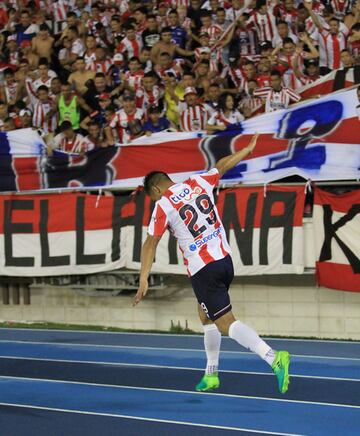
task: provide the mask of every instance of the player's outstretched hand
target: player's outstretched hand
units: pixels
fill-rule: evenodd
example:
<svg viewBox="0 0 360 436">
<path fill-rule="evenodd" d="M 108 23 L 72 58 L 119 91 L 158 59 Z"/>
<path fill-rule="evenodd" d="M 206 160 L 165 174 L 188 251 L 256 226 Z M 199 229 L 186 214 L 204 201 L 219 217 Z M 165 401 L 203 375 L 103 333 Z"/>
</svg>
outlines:
<svg viewBox="0 0 360 436">
<path fill-rule="evenodd" d="M 142 299 L 147 293 L 148 287 L 148 282 L 147 280 L 145 281 L 140 281 L 139 287 L 137 292 L 134 298 L 133 302 L 133 306 L 136 306 Z"/>
<path fill-rule="evenodd" d="M 257 144 L 258 136 L 259 138 L 259 133 L 256 133 L 252 138 L 248 146 L 247 146 L 250 152 L 251 154 L 252 152 L 255 148 Z"/>
</svg>

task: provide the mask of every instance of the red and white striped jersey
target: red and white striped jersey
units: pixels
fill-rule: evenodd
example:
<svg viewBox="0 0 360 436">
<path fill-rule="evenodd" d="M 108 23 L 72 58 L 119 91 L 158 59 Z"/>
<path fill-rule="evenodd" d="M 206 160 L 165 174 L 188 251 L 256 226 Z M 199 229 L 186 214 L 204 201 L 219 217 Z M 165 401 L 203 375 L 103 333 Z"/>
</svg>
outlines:
<svg viewBox="0 0 360 436">
<path fill-rule="evenodd" d="M 360 58 L 360 40 L 358 41 L 348 42 L 348 48 L 351 54 L 356 58 Z"/>
<path fill-rule="evenodd" d="M 104 15 L 103 15 L 99 17 L 101 19 L 99 20 L 91 19 L 87 21 L 88 32 L 94 34 L 96 31 L 96 24 L 100 22 L 106 28 L 109 24 L 107 17 Z"/>
<path fill-rule="evenodd" d="M 52 82 L 53 77 L 48 77 L 48 79 L 44 81 L 40 78 L 33 81 L 33 88 L 35 91 L 36 92 L 39 87 L 43 85 L 47 87 L 50 91 L 51 84 L 51 80 Z"/>
<path fill-rule="evenodd" d="M 230 68 L 229 73 L 232 81 L 235 85 L 237 88 L 239 92 L 244 92 L 248 95 L 248 81 L 244 75 L 243 74 L 240 68 Z"/>
<path fill-rule="evenodd" d="M 155 84 L 151 92 L 147 91 L 143 86 L 138 88 L 135 95 L 136 99 L 136 106 L 141 109 L 145 113 L 150 106 L 155 105 L 159 105 L 160 100 L 164 95 L 164 89 Z"/>
<path fill-rule="evenodd" d="M 122 39 L 116 50 L 116 51 L 121 53 L 123 54 L 127 53 L 127 58 L 129 59 L 135 56 L 138 57 L 140 54 L 142 47 L 142 41 L 140 37 L 136 36 L 135 40 L 130 40 L 126 37 Z"/>
<path fill-rule="evenodd" d="M 347 45 L 347 37 L 349 33 L 348 29 L 346 28 L 335 35 L 330 34 L 327 30 L 323 29 L 319 34 L 319 46 L 320 62 L 320 66 L 324 66 L 333 69 L 337 69 L 341 67 L 341 63 L 340 55 L 342 50 L 346 49 Z"/>
<path fill-rule="evenodd" d="M 171 0 L 171 7 L 176 9 L 180 6 L 186 6 L 188 8 L 190 5 L 190 0 Z"/>
<path fill-rule="evenodd" d="M 115 114 L 109 125 L 112 129 L 116 129 L 118 134 L 119 142 L 125 144 L 129 142 L 133 139 L 131 134 L 128 129 L 128 124 L 136 120 L 142 122 L 144 115 L 142 109 L 137 108 L 132 114 L 127 114 L 124 109 L 119 109 Z"/>
<path fill-rule="evenodd" d="M 148 228 L 148 235 L 161 237 L 168 227 L 177 239 L 189 276 L 194 275 L 209 263 L 223 258 L 231 253 L 224 228 L 214 202 L 213 189 L 219 184 L 219 171 L 215 168 L 204 174 L 193 176 L 183 182 L 172 185 L 156 203 Z"/>
<path fill-rule="evenodd" d="M 189 131 L 187 132 L 195 131 L 204 130 L 207 123 L 208 114 L 205 108 L 201 103 L 191 107 L 188 107 L 183 110 L 180 116 L 180 127 L 182 131 Z"/>
<path fill-rule="evenodd" d="M 251 115 L 259 114 L 259 113 L 263 112 L 263 102 L 261 98 L 260 97 L 246 96 L 242 98 L 239 104 L 239 109 L 248 109 L 251 111 Z"/>
<path fill-rule="evenodd" d="M 303 59 L 301 55 L 295 55 L 297 54 L 292 55 L 280 54 L 278 57 L 278 59 L 288 64 L 289 68 L 285 70 L 286 67 L 284 67 L 284 72 L 282 78 L 282 82 L 284 86 L 295 90 L 303 85 L 301 83 L 298 79 L 292 67 L 294 58 L 296 56 L 298 57 L 298 61 L 299 69 L 302 70 L 303 66 Z"/>
<path fill-rule="evenodd" d="M 272 41 L 277 34 L 276 20 L 273 14 L 271 9 L 268 10 L 270 11 L 265 14 L 261 14 L 258 12 L 254 12 L 254 13 L 247 22 L 247 24 L 254 24 L 260 42 L 265 41 Z"/>
<path fill-rule="evenodd" d="M 348 10 L 348 9 L 350 2 L 349 0 L 331 0 L 330 3 L 330 4 L 332 7 L 336 18 L 343 20 Z"/>
<path fill-rule="evenodd" d="M 141 87 L 142 83 L 142 80 L 144 76 L 144 72 L 145 71 L 141 70 L 135 73 L 131 73 L 129 70 L 125 72 L 125 77 L 127 81 L 129 86 L 135 89 L 135 90 Z"/>
<path fill-rule="evenodd" d="M 66 21 L 69 8 L 69 2 L 66 0 L 58 0 L 57 2 L 53 2 L 53 1 L 49 2 L 48 9 L 49 7 L 50 12 L 54 19 L 55 23 L 62 22 Z"/>
<path fill-rule="evenodd" d="M 60 133 L 54 137 L 54 141 L 52 147 L 59 150 L 69 153 L 74 154 L 78 154 L 86 152 L 90 150 L 94 149 L 94 145 L 92 141 L 89 140 L 82 135 L 77 133 L 74 137 L 70 140 L 65 137 L 64 133 Z"/>
<path fill-rule="evenodd" d="M 290 89 L 283 86 L 280 91 L 276 91 L 269 87 L 265 87 L 256 89 L 253 93 L 255 97 L 259 97 L 265 100 L 265 112 L 271 112 L 279 110 L 285 109 L 292 103 L 300 101 L 301 97 L 297 93 Z"/>
<path fill-rule="evenodd" d="M 14 104 L 16 100 L 16 96 L 18 88 L 18 82 L 15 81 L 13 84 L 9 85 L 5 83 L 3 86 L 4 91 L 6 99 L 6 102 L 9 103 Z"/>
<path fill-rule="evenodd" d="M 293 9 L 289 11 L 284 7 L 280 7 L 281 17 L 282 20 L 288 23 L 290 29 L 292 33 L 297 33 L 298 13 L 297 9 Z"/>
<path fill-rule="evenodd" d="M 43 130 L 45 134 L 51 133 L 55 131 L 57 127 L 58 123 L 58 118 L 56 114 L 49 119 L 46 119 L 46 116 L 50 111 L 52 107 L 53 101 L 49 101 L 45 103 L 40 102 L 40 100 L 36 100 L 38 101 L 34 104 L 34 108 L 32 121 L 33 127 L 39 128 Z"/>
<path fill-rule="evenodd" d="M 96 73 L 102 73 L 106 75 L 108 73 L 109 69 L 113 64 L 113 63 L 112 59 L 98 60 L 95 59 L 91 61 L 91 62 L 87 64 L 86 69 L 92 71 Z"/>
<path fill-rule="evenodd" d="M 202 26 L 200 30 L 200 33 L 208 33 L 209 37 L 210 37 L 209 42 L 210 45 L 212 45 L 216 43 L 223 33 L 223 32 L 222 28 L 218 25 L 216 24 L 212 24 L 212 25 L 208 27 Z"/>
</svg>

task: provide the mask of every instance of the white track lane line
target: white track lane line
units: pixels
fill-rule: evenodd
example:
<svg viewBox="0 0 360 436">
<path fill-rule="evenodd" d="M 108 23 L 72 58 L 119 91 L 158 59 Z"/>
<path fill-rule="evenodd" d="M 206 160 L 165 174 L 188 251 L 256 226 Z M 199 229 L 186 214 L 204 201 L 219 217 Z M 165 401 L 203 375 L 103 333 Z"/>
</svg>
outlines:
<svg viewBox="0 0 360 436">
<path fill-rule="evenodd" d="M 80 360 L 67 360 L 61 359 L 39 358 L 26 357 L 8 356 L 1 356 L 0 354 L 0 358 L 18 360 L 40 361 L 51 362 L 65 363 L 88 364 L 96 365 L 121 366 L 139 367 L 146 368 L 172 369 L 179 370 L 203 371 L 203 368 L 183 367 L 162 365 L 133 363 L 113 362 L 92 361 Z M 304 375 L 291 373 L 291 378 L 302 378 L 319 379 L 341 381 L 345 381 L 360 382 L 360 379 L 322 376 Z M 272 372 L 267 373 L 263 372 L 244 371 L 228 370 L 220 370 L 220 373 L 243 374 L 273 376 Z"/>
<path fill-rule="evenodd" d="M 350 405 L 334 403 L 320 402 L 296 400 L 291 399 L 273 398 L 253 396 L 240 395 L 220 393 L 216 393 L 214 392 L 208 393 L 193 391 L 189 391 L 174 389 L 153 388 L 141 387 L 95 383 L 81 382 L 46 379 L 42 379 L 26 377 L 0 376 L 0 380 L 5 379 L 21 381 L 25 380 L 29 381 L 57 383 L 58 384 L 84 385 L 88 386 L 108 388 L 116 389 L 137 390 L 161 392 L 179 393 L 189 395 L 198 395 L 216 397 L 227 397 L 231 398 L 270 401 L 286 403 L 303 404 L 310 405 L 308 404 L 330 407 L 341 408 L 360 409 L 360 405 Z"/>
<path fill-rule="evenodd" d="M 46 342 L 24 341 L 0 340 L 0 344 L 3 343 L 28 344 L 39 345 L 50 345 L 56 347 L 56 346 L 77 347 L 94 347 L 105 348 L 143 350 L 159 350 L 163 351 L 165 350 L 176 351 L 199 352 L 204 353 L 204 349 L 173 348 L 167 347 L 156 347 L 136 346 L 114 345 L 106 345 L 74 343 Z M 327 356 L 313 355 L 303 355 L 290 353 L 292 357 L 296 357 L 314 359 L 326 359 L 360 361 L 360 358 L 344 357 Z M 226 353 L 233 354 L 255 355 L 251 352 L 242 351 L 241 349 L 238 351 L 221 351 L 222 354 Z"/>
<path fill-rule="evenodd" d="M 12 407 L 33 409 L 66 413 L 72 413 L 77 414 L 97 416 L 119 418 L 129 419 L 134 420 L 138 420 L 150 422 L 155 422 L 172 424 L 189 426 L 218 429 L 223 430 L 242 431 L 246 431 L 252 433 L 256 433 L 269 435 L 290 436 L 299 436 L 301 435 L 290 433 L 281 433 L 277 432 L 275 433 L 262 430 L 259 430 L 244 428 L 221 426 L 193 423 L 180 421 L 168 420 L 125 415 L 96 412 L 90 412 L 77 410 L 56 408 L 36 406 L 18 404 L 8 403 L 1 403 L 0 401 L 0 406 L 8 406 Z"/>
<path fill-rule="evenodd" d="M 51 332 L 70 333 L 93 334 L 99 334 L 122 335 L 138 335 L 166 337 L 166 336 L 185 337 L 197 337 L 201 338 L 204 336 L 201 334 L 183 334 L 159 333 L 137 332 L 122 332 L 100 331 L 69 330 L 53 329 L 41 329 L 21 328 L 1 327 L 0 330 L 11 330 L 28 331 L 32 332 L 41 331 Z M 325 339 L 282 338 L 263 336 L 269 340 L 282 341 L 286 341 L 293 342 L 291 341 L 310 342 L 340 343 L 351 344 L 360 344 L 360 341 Z"/>
</svg>

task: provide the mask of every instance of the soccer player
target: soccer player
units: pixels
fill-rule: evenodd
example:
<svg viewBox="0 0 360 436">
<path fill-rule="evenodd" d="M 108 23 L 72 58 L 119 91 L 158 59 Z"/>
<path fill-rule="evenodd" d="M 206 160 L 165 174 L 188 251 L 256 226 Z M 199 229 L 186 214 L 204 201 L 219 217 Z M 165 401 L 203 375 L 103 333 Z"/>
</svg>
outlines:
<svg viewBox="0 0 360 436">
<path fill-rule="evenodd" d="M 217 209 L 214 203 L 213 190 L 223 175 L 235 166 L 255 148 L 258 135 L 254 135 L 247 147 L 218 161 L 214 168 L 205 174 L 195 175 L 181 183 L 174 183 L 165 172 L 153 171 L 144 178 L 144 191 L 156 202 L 148 230 L 148 235 L 142 247 L 139 287 L 134 299 L 134 306 L 146 295 L 148 288 L 148 279 L 158 243 L 168 226 L 178 240 L 190 280 L 199 304 L 211 323 L 205 326 L 205 345 L 208 360 L 206 373 L 195 389 L 199 391 L 208 391 L 219 387 L 218 364 L 221 333 L 229 336 L 241 345 L 257 354 L 271 366 L 277 378 L 280 392 L 284 393 L 288 390 L 290 354 L 286 351 L 275 351 L 265 342 L 258 335 L 253 329 L 236 319 L 233 313 L 228 291 L 234 275 L 231 252 Z M 206 332 L 209 328 L 213 334 L 211 344 L 206 344 Z"/>
</svg>

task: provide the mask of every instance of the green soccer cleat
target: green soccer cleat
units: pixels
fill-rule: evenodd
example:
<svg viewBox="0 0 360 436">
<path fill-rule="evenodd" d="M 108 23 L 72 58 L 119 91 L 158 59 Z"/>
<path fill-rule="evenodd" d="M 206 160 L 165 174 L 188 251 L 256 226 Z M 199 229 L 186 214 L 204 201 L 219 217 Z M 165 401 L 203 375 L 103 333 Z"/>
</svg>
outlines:
<svg viewBox="0 0 360 436">
<path fill-rule="evenodd" d="M 197 384 L 195 389 L 199 392 L 204 392 L 213 390 L 219 388 L 220 384 L 218 373 L 213 373 L 215 374 L 207 375 L 205 374 L 198 384 Z"/>
<path fill-rule="evenodd" d="M 272 365 L 273 372 L 277 376 L 279 391 L 284 394 L 288 389 L 289 381 L 289 376 L 290 354 L 286 351 L 277 351 L 275 355 L 275 359 Z"/>
</svg>

